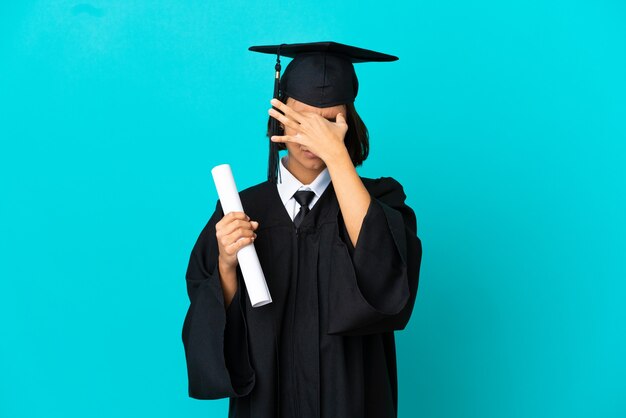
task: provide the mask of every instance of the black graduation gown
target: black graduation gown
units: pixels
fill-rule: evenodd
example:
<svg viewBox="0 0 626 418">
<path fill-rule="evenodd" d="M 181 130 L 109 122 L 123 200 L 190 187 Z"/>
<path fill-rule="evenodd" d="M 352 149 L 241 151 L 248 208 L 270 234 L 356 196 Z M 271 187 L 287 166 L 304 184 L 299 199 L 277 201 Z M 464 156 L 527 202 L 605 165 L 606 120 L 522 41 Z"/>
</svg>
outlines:
<svg viewBox="0 0 626 418">
<path fill-rule="evenodd" d="M 267 181 L 240 191 L 244 212 L 259 223 L 255 245 L 273 301 L 263 307 L 251 308 L 241 270 L 237 268 L 238 290 L 226 310 L 217 265 L 218 250 L 214 225 L 224 216 L 219 199 L 214 213 L 200 234 L 191 253 L 186 278 L 190 305 L 183 324 L 182 337 L 187 363 L 189 396 L 198 399 L 230 398 L 229 417 L 249 418 L 307 417 L 369 417 L 384 418 L 397 416 L 397 379 L 394 331 L 404 329 L 412 312 L 416 295 L 422 252 L 421 240 L 417 237 L 415 212 L 405 204 L 405 194 L 400 183 L 389 177 L 374 179 L 360 177 L 372 198 L 363 222 L 356 248 L 352 244 L 345 227 L 332 182 L 296 229 L 280 198 L 276 185 Z"/>
</svg>

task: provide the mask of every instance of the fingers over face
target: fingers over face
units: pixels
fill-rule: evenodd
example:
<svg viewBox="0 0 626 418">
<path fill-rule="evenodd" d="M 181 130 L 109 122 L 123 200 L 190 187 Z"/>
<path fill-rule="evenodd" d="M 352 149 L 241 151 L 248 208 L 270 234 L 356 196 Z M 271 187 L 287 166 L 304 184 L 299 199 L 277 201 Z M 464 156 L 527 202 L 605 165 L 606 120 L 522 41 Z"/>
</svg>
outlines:
<svg viewBox="0 0 626 418">
<path fill-rule="evenodd" d="M 299 113 L 277 99 L 271 99 L 271 104 L 275 107 L 281 111 L 289 118 L 301 123 L 303 119 L 303 116 Z"/>
<path fill-rule="evenodd" d="M 269 109 L 268 112 L 270 115 L 276 119 L 281 122 L 286 126 L 288 126 L 294 129 L 298 129 L 300 128 L 300 124 L 284 115 L 280 114 L 279 112 L 274 109 Z"/>
<path fill-rule="evenodd" d="M 285 136 L 272 136 L 270 139 L 275 142 L 287 142 L 300 143 L 302 142 L 297 141 L 295 137 L 287 135 L 283 135 Z"/>
</svg>

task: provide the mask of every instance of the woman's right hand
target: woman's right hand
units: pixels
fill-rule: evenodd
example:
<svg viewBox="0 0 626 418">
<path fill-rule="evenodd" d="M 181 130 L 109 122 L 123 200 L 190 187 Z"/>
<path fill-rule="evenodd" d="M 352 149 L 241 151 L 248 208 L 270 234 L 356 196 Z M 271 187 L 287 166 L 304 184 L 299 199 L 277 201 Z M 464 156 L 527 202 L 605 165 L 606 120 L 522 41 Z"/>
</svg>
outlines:
<svg viewBox="0 0 626 418">
<path fill-rule="evenodd" d="M 220 221 L 216 223 L 216 237 L 218 242 L 220 263 L 228 269 L 235 270 L 238 264 L 236 254 L 243 247 L 252 243 L 256 237 L 255 231 L 259 225 L 257 221 L 250 221 L 250 218 L 243 212 L 238 212 L 234 211 L 224 215 Z"/>
</svg>

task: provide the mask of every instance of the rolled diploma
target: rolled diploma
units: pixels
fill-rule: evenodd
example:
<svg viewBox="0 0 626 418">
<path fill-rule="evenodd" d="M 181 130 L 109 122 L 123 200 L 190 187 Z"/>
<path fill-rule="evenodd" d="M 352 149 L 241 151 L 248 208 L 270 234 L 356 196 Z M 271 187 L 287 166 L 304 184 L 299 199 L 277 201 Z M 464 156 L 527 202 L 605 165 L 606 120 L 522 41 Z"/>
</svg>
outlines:
<svg viewBox="0 0 626 418">
<path fill-rule="evenodd" d="M 263 306 L 272 302 L 271 296 L 253 243 L 252 243 L 240 249 L 237 253 L 237 257 L 238 261 L 250 299 L 252 307 L 258 307 Z M 234 211 L 243 211 L 242 204 L 237 189 L 230 165 L 228 164 L 222 164 L 214 167 L 211 171 L 224 214 Z"/>
</svg>

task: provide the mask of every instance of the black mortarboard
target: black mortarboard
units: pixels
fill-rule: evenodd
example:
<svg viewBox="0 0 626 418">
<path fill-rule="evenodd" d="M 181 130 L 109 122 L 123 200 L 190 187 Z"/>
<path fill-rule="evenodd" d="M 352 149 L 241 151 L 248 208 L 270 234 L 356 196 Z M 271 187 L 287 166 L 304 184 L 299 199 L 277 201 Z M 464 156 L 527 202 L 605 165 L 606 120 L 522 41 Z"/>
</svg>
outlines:
<svg viewBox="0 0 626 418">
<path fill-rule="evenodd" d="M 329 107 L 353 102 L 358 92 L 358 80 L 352 63 L 395 61 L 399 57 L 365 49 L 334 42 L 315 42 L 308 43 L 255 46 L 248 47 L 250 51 L 272 54 L 277 54 L 275 67 L 274 98 L 281 99 L 286 95 L 311 106 L 318 107 Z M 270 149 L 268 177 L 271 181 L 275 182 L 278 164 L 278 147 L 280 143 L 270 141 Z M 286 68 L 282 77 L 280 77 L 280 55 L 293 58 Z M 278 124 L 274 118 L 270 118 L 270 135 L 279 135 Z"/>
</svg>

